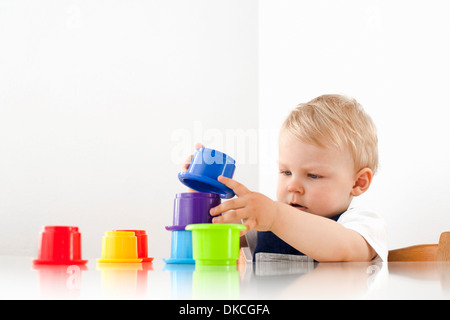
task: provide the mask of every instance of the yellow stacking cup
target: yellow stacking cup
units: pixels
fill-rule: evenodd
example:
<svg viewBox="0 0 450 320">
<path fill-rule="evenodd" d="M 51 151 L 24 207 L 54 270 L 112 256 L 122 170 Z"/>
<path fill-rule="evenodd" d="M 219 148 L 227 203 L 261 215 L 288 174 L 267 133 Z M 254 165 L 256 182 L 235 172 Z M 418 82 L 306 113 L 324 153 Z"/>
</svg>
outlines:
<svg viewBox="0 0 450 320">
<path fill-rule="evenodd" d="M 105 232 L 102 241 L 102 257 L 96 260 L 100 263 L 138 263 L 143 261 L 138 258 L 137 242 L 137 238 L 134 232 L 118 231 L 113 231 L 109 232 Z"/>
</svg>

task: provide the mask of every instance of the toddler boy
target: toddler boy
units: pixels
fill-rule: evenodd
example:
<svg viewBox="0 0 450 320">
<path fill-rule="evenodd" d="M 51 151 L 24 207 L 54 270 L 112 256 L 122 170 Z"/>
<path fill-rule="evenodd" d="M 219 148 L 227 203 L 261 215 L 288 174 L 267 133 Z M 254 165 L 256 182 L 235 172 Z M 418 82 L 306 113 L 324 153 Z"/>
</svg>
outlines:
<svg viewBox="0 0 450 320">
<path fill-rule="evenodd" d="M 352 199 L 366 192 L 369 188 L 378 165 L 377 135 L 374 123 L 355 99 L 339 95 L 322 95 L 308 102 L 298 105 L 289 115 L 283 124 L 279 136 L 279 175 L 277 191 L 277 202 L 260 193 L 250 191 L 242 184 L 234 180 L 221 176 L 217 179 L 233 190 L 237 197 L 227 201 L 212 209 L 213 223 L 235 223 L 241 220 L 248 230 L 258 230 L 255 254 L 264 253 L 273 253 L 305 255 L 317 261 L 369 261 L 376 259 L 387 261 L 386 232 L 384 222 L 376 213 L 367 210 L 350 207 Z"/>
</svg>

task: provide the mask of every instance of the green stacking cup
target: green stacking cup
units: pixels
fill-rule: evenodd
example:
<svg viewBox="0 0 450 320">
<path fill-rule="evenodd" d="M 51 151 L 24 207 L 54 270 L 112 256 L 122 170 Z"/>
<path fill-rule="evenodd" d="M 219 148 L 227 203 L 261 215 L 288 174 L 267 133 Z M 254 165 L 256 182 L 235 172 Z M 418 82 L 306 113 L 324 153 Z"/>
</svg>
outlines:
<svg viewBox="0 0 450 320">
<path fill-rule="evenodd" d="M 239 255 L 240 231 L 246 229 L 245 225 L 237 224 L 218 224 L 207 223 L 203 224 L 193 224 L 187 225 L 185 230 L 190 230 L 192 233 L 193 258 L 196 264 L 203 265 L 236 265 Z"/>
</svg>

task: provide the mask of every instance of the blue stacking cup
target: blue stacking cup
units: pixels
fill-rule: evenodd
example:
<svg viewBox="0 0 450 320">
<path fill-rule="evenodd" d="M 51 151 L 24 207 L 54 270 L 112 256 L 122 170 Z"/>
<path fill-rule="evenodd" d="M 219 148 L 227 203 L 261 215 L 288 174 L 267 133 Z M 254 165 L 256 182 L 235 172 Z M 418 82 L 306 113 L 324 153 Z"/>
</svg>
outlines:
<svg viewBox="0 0 450 320">
<path fill-rule="evenodd" d="M 199 192 L 216 193 L 223 199 L 228 199 L 234 197 L 234 191 L 218 181 L 217 178 L 221 175 L 232 179 L 235 169 L 235 160 L 229 156 L 217 150 L 205 148 L 201 148 L 196 151 L 187 172 L 180 172 L 178 175 L 179 180 L 188 187 Z"/>
<path fill-rule="evenodd" d="M 176 231 L 172 231 L 171 256 L 170 258 L 164 258 L 163 260 L 168 264 L 195 264 L 195 260 L 193 259 L 192 238 L 192 232 L 184 230 L 178 230 Z"/>
</svg>

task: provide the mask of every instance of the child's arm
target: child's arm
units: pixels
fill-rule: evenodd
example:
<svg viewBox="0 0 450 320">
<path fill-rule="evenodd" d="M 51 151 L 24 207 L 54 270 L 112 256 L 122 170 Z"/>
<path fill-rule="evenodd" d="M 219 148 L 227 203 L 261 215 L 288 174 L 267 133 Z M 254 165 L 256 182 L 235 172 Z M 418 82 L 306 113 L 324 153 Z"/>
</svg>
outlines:
<svg viewBox="0 0 450 320">
<path fill-rule="evenodd" d="M 317 261 L 371 261 L 377 254 L 360 234 L 341 225 L 333 220 L 298 210 L 286 204 L 274 201 L 259 193 L 249 191 L 245 186 L 232 179 L 220 176 L 218 180 L 226 185 L 234 191 L 238 197 L 225 202 L 211 210 L 211 215 L 216 216 L 222 213 L 223 215 L 213 219 L 213 223 L 229 223 L 241 219 L 243 220 L 248 229 L 254 229 L 260 231 L 271 231 L 287 243 Z"/>
<path fill-rule="evenodd" d="M 370 261 L 376 256 L 375 252 L 362 236 L 354 230 L 348 229 L 333 220 L 298 210 L 284 203 L 278 203 L 279 207 L 278 214 L 270 231 L 274 232 L 279 237 L 289 244 L 310 257 L 318 261 Z"/>
</svg>

